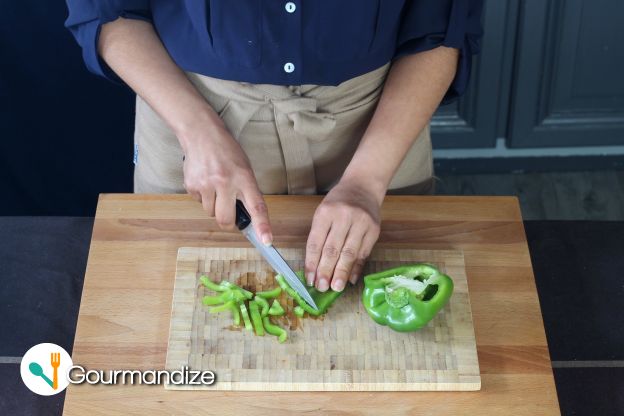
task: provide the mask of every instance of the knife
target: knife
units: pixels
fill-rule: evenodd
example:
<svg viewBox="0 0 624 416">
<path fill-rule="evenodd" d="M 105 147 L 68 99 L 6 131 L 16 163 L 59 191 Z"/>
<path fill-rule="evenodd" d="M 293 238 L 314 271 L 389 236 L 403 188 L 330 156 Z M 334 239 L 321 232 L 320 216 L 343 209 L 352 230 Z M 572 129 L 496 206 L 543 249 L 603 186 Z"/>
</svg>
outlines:
<svg viewBox="0 0 624 416">
<path fill-rule="evenodd" d="M 282 275 L 293 289 L 312 307 L 317 310 L 319 310 L 309 293 L 294 272 L 273 245 L 268 246 L 262 243 L 258 237 L 251 223 L 251 218 L 248 212 L 240 200 L 236 200 L 236 213 L 235 222 L 237 227 L 242 233 L 260 253 L 263 257 L 277 273 Z"/>
</svg>

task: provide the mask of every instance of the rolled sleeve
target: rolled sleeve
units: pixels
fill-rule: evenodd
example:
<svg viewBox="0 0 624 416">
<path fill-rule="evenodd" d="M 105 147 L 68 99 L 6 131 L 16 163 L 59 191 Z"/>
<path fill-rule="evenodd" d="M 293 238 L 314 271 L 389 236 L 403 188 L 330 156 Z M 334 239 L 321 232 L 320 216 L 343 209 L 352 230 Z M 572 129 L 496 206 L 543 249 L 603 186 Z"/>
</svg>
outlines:
<svg viewBox="0 0 624 416">
<path fill-rule="evenodd" d="M 467 87 L 470 76 L 473 55 L 479 52 L 482 36 L 481 15 L 483 7 L 483 0 L 419 0 L 410 2 L 405 8 L 398 34 L 396 51 L 393 59 L 428 50 L 441 46 L 451 47 L 459 50 L 459 60 L 456 75 L 442 102 L 449 103 L 463 94 Z"/>
<path fill-rule="evenodd" d="M 69 16 L 65 22 L 65 27 L 68 28 L 82 49 L 83 58 L 88 69 L 93 73 L 114 82 L 121 81 L 99 56 L 97 47 L 101 25 L 113 21 L 120 17 L 151 21 L 151 16 L 149 4 L 149 0 L 66 0 L 69 12 Z"/>
</svg>

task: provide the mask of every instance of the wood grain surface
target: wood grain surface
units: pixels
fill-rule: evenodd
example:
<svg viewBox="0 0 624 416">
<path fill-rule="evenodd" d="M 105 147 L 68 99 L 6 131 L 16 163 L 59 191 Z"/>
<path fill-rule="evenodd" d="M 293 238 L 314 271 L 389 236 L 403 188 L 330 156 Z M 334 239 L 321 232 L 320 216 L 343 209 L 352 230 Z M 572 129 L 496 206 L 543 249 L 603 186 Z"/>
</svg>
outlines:
<svg viewBox="0 0 624 416">
<path fill-rule="evenodd" d="M 112 386 L 70 385 L 66 393 L 64 413 L 69 415 L 138 414 L 171 415 L 225 414 L 286 415 L 310 413 L 338 415 L 438 415 L 442 414 L 517 415 L 559 415 L 555 386 L 529 254 L 517 198 L 508 197 L 394 196 L 386 198 L 382 211 L 382 229 L 377 248 L 402 248 L 432 250 L 460 250 L 464 252 L 482 383 L 482 390 L 474 392 L 276 392 L 172 391 L 160 386 Z M 238 231 L 221 231 L 214 220 L 206 216 L 200 205 L 187 195 L 156 195 L 102 194 L 99 200 L 88 261 L 72 358 L 74 362 L 91 369 L 164 369 L 165 363 L 177 252 L 180 247 L 250 247 Z M 322 198 L 316 196 L 266 196 L 277 247 L 304 247 L 314 210 Z"/>
<path fill-rule="evenodd" d="M 287 343 L 279 344 L 274 336 L 257 336 L 232 325 L 231 313 L 209 314 L 201 299 L 212 292 L 199 283 L 199 277 L 204 274 L 214 281 L 229 281 L 253 292 L 272 289 L 277 286 L 273 271 L 254 248 L 206 248 L 184 247 L 178 251 L 166 369 L 177 370 L 186 367 L 196 370 L 211 370 L 217 375 L 217 382 L 213 385 L 165 385 L 173 389 L 292 391 L 477 391 L 481 385 L 463 255 L 461 251 L 443 250 L 436 251 L 380 248 L 372 251 L 364 271 L 365 275 L 394 267 L 421 262 L 432 263 L 454 279 L 454 293 L 448 305 L 425 327 L 414 333 L 399 333 L 375 323 L 367 314 L 361 302 L 362 283 L 348 287 L 326 315 L 319 318 L 297 318 L 293 312 L 293 300 L 283 293 L 278 300 L 286 309 L 286 315 L 277 319 L 278 324 L 289 331 Z M 303 270 L 305 250 L 286 248 L 279 252 L 294 270 Z"/>
</svg>

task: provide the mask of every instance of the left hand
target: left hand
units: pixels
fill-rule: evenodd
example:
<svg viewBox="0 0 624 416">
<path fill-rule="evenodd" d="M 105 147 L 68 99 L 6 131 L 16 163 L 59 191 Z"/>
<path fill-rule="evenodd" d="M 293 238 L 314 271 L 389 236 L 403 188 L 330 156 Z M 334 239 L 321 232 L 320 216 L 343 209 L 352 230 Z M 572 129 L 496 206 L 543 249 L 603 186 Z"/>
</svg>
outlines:
<svg viewBox="0 0 624 416">
<path fill-rule="evenodd" d="M 354 285 L 361 274 L 365 262 L 379 236 L 380 230 L 380 208 L 385 193 L 369 189 L 360 182 L 343 179 L 330 190 L 316 210 L 313 218 L 311 230 L 307 241 L 305 266 L 306 278 L 309 285 L 314 284 L 319 291 L 326 291 L 330 287 L 336 291 L 342 291 L 348 279 Z"/>
</svg>

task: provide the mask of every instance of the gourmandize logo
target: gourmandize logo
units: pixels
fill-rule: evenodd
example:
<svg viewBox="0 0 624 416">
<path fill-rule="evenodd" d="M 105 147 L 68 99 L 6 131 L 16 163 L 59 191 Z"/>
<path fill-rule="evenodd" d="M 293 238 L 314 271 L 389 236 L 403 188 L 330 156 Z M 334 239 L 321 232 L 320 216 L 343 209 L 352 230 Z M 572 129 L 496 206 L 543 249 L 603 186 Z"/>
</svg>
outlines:
<svg viewBox="0 0 624 416">
<path fill-rule="evenodd" d="M 35 346 L 28 350 L 22 359 L 20 369 L 21 376 L 24 383 L 30 390 L 37 394 L 44 395 L 54 395 L 64 390 L 69 383 L 67 375 L 67 370 L 73 366 L 71 358 L 67 352 L 61 347 L 55 344 L 49 343 L 42 343 Z"/>
<path fill-rule="evenodd" d="M 27 387 L 36 394 L 48 396 L 60 393 L 70 384 L 81 384 L 86 382 L 91 385 L 97 384 L 110 385 L 114 384 L 131 385 L 138 384 L 153 385 L 160 384 L 183 385 L 212 385 L 215 381 L 215 375 L 212 371 L 206 370 L 202 371 L 189 369 L 186 365 L 179 370 L 88 370 L 79 365 L 74 365 L 70 355 L 61 347 L 52 343 L 43 343 L 34 346 L 28 350 L 21 360 L 20 371 L 22 380 Z"/>
<path fill-rule="evenodd" d="M 54 352 L 50 354 L 50 364 L 53 369 L 53 374 L 51 379 L 45 375 L 42 368 L 40 364 L 36 362 L 30 362 L 29 367 L 30 372 L 34 375 L 42 378 L 52 389 L 57 390 L 58 388 L 58 368 L 60 364 L 60 352 Z"/>
</svg>

